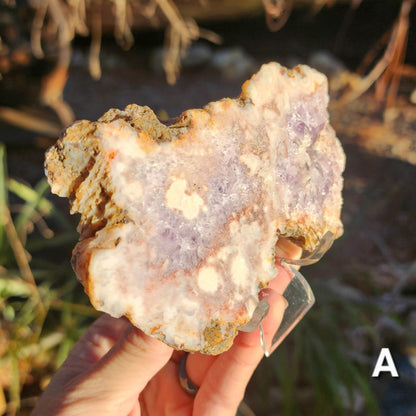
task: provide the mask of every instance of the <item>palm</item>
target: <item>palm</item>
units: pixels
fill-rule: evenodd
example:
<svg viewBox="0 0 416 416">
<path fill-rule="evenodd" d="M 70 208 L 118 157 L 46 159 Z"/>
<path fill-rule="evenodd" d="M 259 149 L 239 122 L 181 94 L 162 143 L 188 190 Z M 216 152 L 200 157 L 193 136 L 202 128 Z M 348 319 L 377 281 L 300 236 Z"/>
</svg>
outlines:
<svg viewBox="0 0 416 416">
<path fill-rule="evenodd" d="M 116 319 L 104 314 L 88 330 L 72 350 L 67 360 L 52 380 L 31 416 L 56 416 L 71 415 L 88 416 L 92 414 L 137 416 L 142 415 L 211 415 L 228 416 L 234 415 L 250 378 L 263 355 L 263 351 L 260 345 L 258 329 L 249 333 L 241 332 L 236 338 L 230 350 L 217 356 L 209 356 L 196 353 L 187 356 L 186 371 L 190 378 L 200 388 L 194 398 L 183 390 L 178 381 L 178 369 L 179 363 L 185 353 L 173 350 L 159 341 L 147 336 L 130 324 L 125 318 Z M 278 278 L 271 281 L 268 289 L 269 303 L 273 304 L 273 313 L 269 313 L 263 322 L 265 334 L 273 334 L 280 324 L 286 304 L 282 294 L 290 279 L 289 273 L 281 267 Z M 277 255 L 292 258 L 299 256 L 301 250 L 282 239 L 282 245 L 277 248 Z"/>
</svg>

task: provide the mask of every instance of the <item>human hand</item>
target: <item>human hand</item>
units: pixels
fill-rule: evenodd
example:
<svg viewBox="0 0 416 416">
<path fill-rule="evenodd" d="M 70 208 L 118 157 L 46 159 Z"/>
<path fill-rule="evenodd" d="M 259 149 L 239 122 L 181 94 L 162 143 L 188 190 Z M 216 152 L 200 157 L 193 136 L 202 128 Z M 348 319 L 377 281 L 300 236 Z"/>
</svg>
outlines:
<svg viewBox="0 0 416 416">
<path fill-rule="evenodd" d="M 176 351 L 159 341 L 146 335 L 123 318 L 117 319 L 103 314 L 86 332 L 75 346 L 60 369 L 52 379 L 31 416 L 90 416 L 99 415 L 136 416 L 141 415 L 152 416 L 157 415 L 182 416 L 187 415 L 210 416 L 234 416 L 239 404 L 243 398 L 247 384 L 263 355 L 258 328 L 250 333 L 240 332 L 229 350 L 217 356 L 209 356 L 198 353 L 188 354 L 186 364 L 186 372 L 193 383 L 199 387 L 197 394 L 192 396 L 183 390 L 178 381 L 178 366 L 185 352 Z M 287 269 L 279 268 L 278 278 L 273 280 L 263 294 L 273 306 L 273 314 L 266 317 L 262 324 L 265 333 L 271 333 L 277 329 L 282 319 L 287 303 L 282 294 L 291 277 Z M 284 245 L 278 250 L 285 251 L 285 257 L 297 257 L 300 251 L 292 245 Z"/>
</svg>

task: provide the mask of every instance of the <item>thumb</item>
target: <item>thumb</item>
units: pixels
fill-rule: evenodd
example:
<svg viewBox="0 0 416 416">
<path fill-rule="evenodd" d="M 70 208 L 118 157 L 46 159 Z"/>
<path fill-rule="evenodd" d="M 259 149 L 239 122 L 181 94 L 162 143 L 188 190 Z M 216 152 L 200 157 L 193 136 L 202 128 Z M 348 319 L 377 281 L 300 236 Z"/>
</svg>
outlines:
<svg viewBox="0 0 416 416">
<path fill-rule="evenodd" d="M 120 394 L 125 397 L 131 394 L 137 394 L 141 392 L 149 381 L 169 360 L 172 354 L 173 349 L 160 341 L 145 334 L 140 330 L 130 324 L 126 329 L 122 336 L 110 351 L 96 364 L 92 370 L 98 378 L 102 391 L 110 391 L 119 397 Z"/>
</svg>

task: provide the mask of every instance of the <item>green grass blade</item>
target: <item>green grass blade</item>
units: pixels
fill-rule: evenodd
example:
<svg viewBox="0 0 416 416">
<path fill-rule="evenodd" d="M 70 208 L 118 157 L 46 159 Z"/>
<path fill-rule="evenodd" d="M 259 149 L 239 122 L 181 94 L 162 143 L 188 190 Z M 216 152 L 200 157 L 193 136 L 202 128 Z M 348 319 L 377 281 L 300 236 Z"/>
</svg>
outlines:
<svg viewBox="0 0 416 416">
<path fill-rule="evenodd" d="M 0 296 L 2 299 L 7 298 L 12 296 L 23 297 L 29 297 L 31 293 L 31 289 L 27 283 L 18 278 L 0 278 Z"/>
<path fill-rule="evenodd" d="M 25 246 L 27 250 L 31 253 L 49 248 L 54 248 L 58 247 L 69 246 L 73 247 L 78 241 L 79 235 L 74 229 L 58 235 L 56 235 L 52 238 L 48 239 L 44 238 L 34 238 L 28 241 Z"/>
<path fill-rule="evenodd" d="M 20 236 L 24 231 L 27 227 L 28 223 L 31 222 L 33 216 L 35 212 L 38 208 L 40 202 L 43 198 L 46 193 L 49 189 L 49 186 L 46 180 L 41 180 L 33 191 L 34 195 L 31 193 L 30 198 L 27 191 L 29 189 L 28 186 L 24 195 L 26 203 L 22 210 L 19 213 L 16 219 L 15 224 L 16 230 Z M 47 214 L 50 214 L 51 210 L 48 210 Z"/>
<path fill-rule="evenodd" d="M 5 215 L 5 208 L 8 203 L 8 199 L 6 183 L 7 179 L 6 150 L 4 144 L 0 142 L 0 261 L 2 262 L 4 255 L 5 247 L 6 243 L 4 227 Z"/>
<path fill-rule="evenodd" d="M 20 198 L 26 202 L 33 204 L 37 204 L 39 209 L 43 215 L 50 215 L 54 208 L 53 204 L 44 197 L 39 197 L 39 192 L 35 191 L 30 187 L 10 177 L 7 181 L 7 186 L 9 190 L 15 194 Z M 48 186 L 46 179 L 42 179 L 37 186 L 46 191 Z"/>
<path fill-rule="evenodd" d="M 62 214 L 45 196 L 49 188 L 49 186 L 46 179 L 42 179 L 37 185 L 35 190 L 28 186 L 16 180 L 9 178 L 7 181 L 7 186 L 9 190 L 23 200 L 29 205 L 34 206 L 38 209 L 41 215 L 54 217 L 62 228 L 67 231 L 73 231 L 74 227 L 67 217 Z"/>
</svg>

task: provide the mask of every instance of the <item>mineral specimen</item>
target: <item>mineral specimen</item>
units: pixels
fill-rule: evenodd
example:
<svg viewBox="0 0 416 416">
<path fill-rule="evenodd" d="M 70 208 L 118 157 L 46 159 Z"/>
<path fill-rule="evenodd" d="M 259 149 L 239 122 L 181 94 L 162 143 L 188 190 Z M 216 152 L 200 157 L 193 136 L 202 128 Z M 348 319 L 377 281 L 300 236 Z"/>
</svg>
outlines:
<svg viewBox="0 0 416 416">
<path fill-rule="evenodd" d="M 328 101 L 326 77 L 307 66 L 299 66 L 289 71 L 276 63 L 269 63 L 243 85 L 240 97 L 210 103 L 202 109 L 187 110 L 170 123 L 161 123 L 149 107 L 130 105 L 123 111 L 111 109 L 96 122 L 80 121 L 69 126 L 56 144 L 47 152 L 45 168 L 53 193 L 70 198 L 72 213 L 82 213 L 79 225 L 80 240 L 73 252 L 73 267 L 95 307 L 116 317 L 125 316 L 145 332 L 178 349 L 216 354 L 229 348 L 240 327 L 249 321 L 258 302 L 258 292 L 278 274 L 274 251 L 279 237 L 289 238 L 308 251 L 314 250 L 327 230 L 338 236 L 343 232 L 340 217 L 344 153 L 328 121 L 327 105 Z"/>
</svg>

